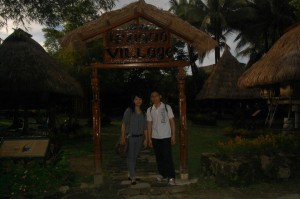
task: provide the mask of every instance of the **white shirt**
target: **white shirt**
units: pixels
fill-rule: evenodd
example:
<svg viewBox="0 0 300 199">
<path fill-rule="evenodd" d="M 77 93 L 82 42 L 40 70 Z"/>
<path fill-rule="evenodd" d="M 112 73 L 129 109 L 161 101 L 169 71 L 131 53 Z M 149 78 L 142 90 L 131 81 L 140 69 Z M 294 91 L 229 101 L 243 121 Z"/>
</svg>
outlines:
<svg viewBox="0 0 300 199">
<path fill-rule="evenodd" d="M 169 105 L 165 105 L 162 101 L 160 105 L 157 109 L 153 104 L 152 109 L 150 106 L 147 110 L 147 121 L 150 122 L 152 121 L 152 138 L 157 139 L 171 138 L 171 128 L 169 119 L 175 118 L 174 117 L 174 115 L 172 109 Z M 167 107 L 167 112 L 166 110 Z M 151 109 L 151 114 L 150 112 Z"/>
</svg>

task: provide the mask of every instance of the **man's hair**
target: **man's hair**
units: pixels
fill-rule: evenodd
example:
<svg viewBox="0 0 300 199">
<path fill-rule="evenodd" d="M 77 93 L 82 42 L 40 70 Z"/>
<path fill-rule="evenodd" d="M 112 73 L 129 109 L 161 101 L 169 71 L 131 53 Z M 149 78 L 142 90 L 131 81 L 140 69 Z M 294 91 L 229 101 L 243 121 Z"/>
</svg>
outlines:
<svg viewBox="0 0 300 199">
<path fill-rule="evenodd" d="M 155 92 L 159 94 L 160 96 L 161 94 L 161 92 L 157 89 L 153 89 L 152 91 L 151 89 L 151 94 Z"/>
</svg>

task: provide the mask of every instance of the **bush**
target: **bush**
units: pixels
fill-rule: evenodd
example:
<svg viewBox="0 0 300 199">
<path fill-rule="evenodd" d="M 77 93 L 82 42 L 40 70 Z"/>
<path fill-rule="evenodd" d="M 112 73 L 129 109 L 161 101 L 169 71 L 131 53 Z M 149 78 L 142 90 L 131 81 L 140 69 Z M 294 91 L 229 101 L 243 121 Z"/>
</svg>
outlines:
<svg viewBox="0 0 300 199">
<path fill-rule="evenodd" d="M 287 135 L 283 134 L 276 135 L 270 134 L 265 135 L 261 135 L 254 139 L 246 139 L 238 136 L 225 142 L 219 142 L 218 147 L 221 153 L 226 154 L 234 155 L 243 154 L 249 154 L 247 155 L 256 154 L 271 154 L 283 152 L 286 153 L 298 153 L 300 145 L 300 139 L 298 135 L 291 134 Z"/>
<path fill-rule="evenodd" d="M 23 198 L 21 197 L 30 198 L 42 198 L 46 195 L 48 195 L 53 192 L 57 192 L 58 188 L 63 185 L 69 183 L 70 172 L 69 171 L 69 166 L 64 157 L 60 161 L 54 165 L 55 164 L 46 165 L 41 163 L 40 161 L 34 160 L 27 163 L 23 161 L 19 161 L 16 163 L 11 160 L 5 160 L 1 162 L 0 185 L 0 198 Z"/>
<path fill-rule="evenodd" d="M 224 127 L 222 131 L 225 136 L 233 137 L 237 137 L 238 136 L 244 138 L 254 138 L 259 136 L 260 135 L 264 135 L 268 133 L 269 133 L 268 130 L 263 129 L 259 130 L 253 130 L 240 128 L 228 127 Z"/>
</svg>

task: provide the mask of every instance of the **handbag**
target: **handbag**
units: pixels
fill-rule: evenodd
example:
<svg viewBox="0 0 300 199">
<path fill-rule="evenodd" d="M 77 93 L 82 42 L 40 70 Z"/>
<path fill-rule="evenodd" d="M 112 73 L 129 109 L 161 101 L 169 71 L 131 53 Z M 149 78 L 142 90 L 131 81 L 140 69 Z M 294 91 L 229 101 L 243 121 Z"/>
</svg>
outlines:
<svg viewBox="0 0 300 199">
<path fill-rule="evenodd" d="M 127 157 L 128 147 L 128 141 L 127 139 L 125 144 L 121 144 L 121 139 L 119 139 L 115 147 L 115 150 L 118 155 L 123 158 L 126 157 Z"/>
</svg>

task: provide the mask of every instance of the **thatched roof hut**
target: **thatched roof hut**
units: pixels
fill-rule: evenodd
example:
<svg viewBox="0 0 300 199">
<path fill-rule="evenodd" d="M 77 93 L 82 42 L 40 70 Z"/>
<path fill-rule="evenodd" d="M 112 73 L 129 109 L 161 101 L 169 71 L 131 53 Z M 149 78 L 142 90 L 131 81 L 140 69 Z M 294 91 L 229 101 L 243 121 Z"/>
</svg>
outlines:
<svg viewBox="0 0 300 199">
<path fill-rule="evenodd" d="M 6 101 L 10 100 L 22 102 L 28 100 L 39 100 L 35 98 L 47 98 L 51 96 L 63 95 L 74 96 L 82 95 L 82 89 L 78 82 L 67 73 L 59 64 L 55 59 L 48 55 L 44 49 L 35 41 L 31 37 L 31 35 L 18 28 L 9 36 L 8 36 L 0 46 L 0 94 L 1 92 L 0 101 Z"/>
<path fill-rule="evenodd" d="M 214 65 L 212 72 L 207 80 L 204 84 L 202 89 L 196 98 L 197 100 L 212 99 L 229 99 L 233 100 L 252 99 L 258 99 L 259 95 L 258 91 L 254 89 L 246 90 L 239 89 L 237 85 L 237 81 L 240 76 L 244 71 L 244 64 L 238 62 L 238 61 L 230 52 L 228 48 L 226 48 L 223 54 L 218 63 Z"/>
<path fill-rule="evenodd" d="M 84 49 L 86 42 L 90 41 L 94 39 L 98 39 L 101 34 L 128 22 L 129 22 L 138 18 L 142 18 L 156 25 L 169 31 L 189 43 L 193 45 L 196 50 L 200 53 L 202 53 L 212 49 L 217 45 L 216 41 L 211 38 L 208 34 L 194 27 L 185 21 L 173 14 L 168 11 L 161 10 L 154 6 L 146 3 L 145 4 L 144 0 L 140 0 L 130 4 L 120 9 L 106 13 L 105 13 L 95 20 L 85 24 L 69 33 L 63 38 L 62 37 L 61 43 L 63 46 L 72 50 Z"/>
<path fill-rule="evenodd" d="M 252 87 L 275 84 L 285 82 L 300 81 L 300 23 L 292 28 L 281 37 L 272 47 L 267 53 L 267 54 L 249 68 L 239 79 L 238 83 L 239 87 Z"/>
</svg>

